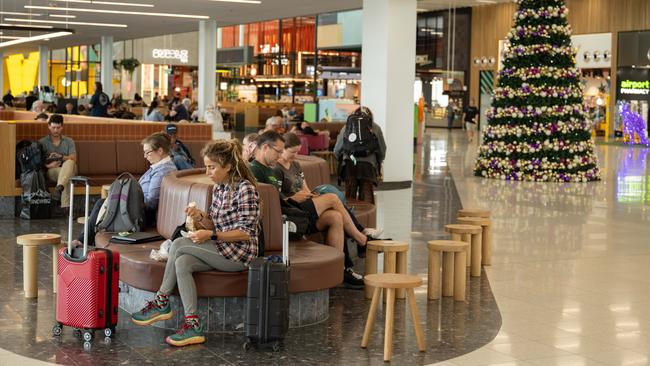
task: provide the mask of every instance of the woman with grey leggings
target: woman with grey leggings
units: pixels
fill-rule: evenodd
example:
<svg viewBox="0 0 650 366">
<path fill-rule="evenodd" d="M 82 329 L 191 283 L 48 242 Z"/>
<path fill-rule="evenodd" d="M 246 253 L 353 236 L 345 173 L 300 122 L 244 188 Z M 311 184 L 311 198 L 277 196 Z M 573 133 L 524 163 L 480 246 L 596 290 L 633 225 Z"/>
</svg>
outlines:
<svg viewBox="0 0 650 366">
<path fill-rule="evenodd" d="M 206 174 L 215 184 L 213 188 L 212 203 L 209 210 L 209 216 L 215 225 L 215 231 L 199 230 L 192 232 L 186 237 L 178 238 L 172 243 L 161 286 L 154 299 L 148 302 L 142 310 L 132 315 L 132 322 L 141 325 L 148 325 L 158 321 L 170 319 L 173 315 L 169 300 L 169 295 L 177 285 L 185 313 L 185 323 L 178 332 L 166 338 L 167 343 L 176 346 L 182 346 L 205 342 L 204 329 L 197 314 L 197 292 L 192 273 L 215 270 L 229 272 L 244 271 L 252 260 L 258 253 L 258 233 L 260 213 L 258 193 L 255 180 L 242 156 L 242 147 L 237 140 L 209 142 L 203 149 L 202 154 L 206 168 Z M 188 215 L 194 215 L 197 208 L 189 207 L 185 210 Z"/>
</svg>

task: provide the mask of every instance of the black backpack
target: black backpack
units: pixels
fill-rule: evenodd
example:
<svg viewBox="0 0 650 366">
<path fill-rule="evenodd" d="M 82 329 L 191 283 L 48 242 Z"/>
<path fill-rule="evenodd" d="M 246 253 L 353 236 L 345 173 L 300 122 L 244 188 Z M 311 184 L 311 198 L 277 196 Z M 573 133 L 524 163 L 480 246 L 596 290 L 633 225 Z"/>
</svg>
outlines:
<svg viewBox="0 0 650 366">
<path fill-rule="evenodd" d="M 21 175 L 23 173 L 40 170 L 44 162 L 43 157 L 44 155 L 42 145 L 37 142 L 26 140 L 19 141 L 16 146 L 16 171 L 15 178 L 18 179 Z"/>
<path fill-rule="evenodd" d="M 343 140 L 343 148 L 344 156 L 352 155 L 357 158 L 360 157 L 367 157 L 377 153 L 379 149 L 379 142 L 377 137 L 372 130 L 373 125 L 372 118 L 367 114 L 363 112 L 357 112 L 350 115 L 347 120 L 345 127 L 345 132 Z"/>
</svg>

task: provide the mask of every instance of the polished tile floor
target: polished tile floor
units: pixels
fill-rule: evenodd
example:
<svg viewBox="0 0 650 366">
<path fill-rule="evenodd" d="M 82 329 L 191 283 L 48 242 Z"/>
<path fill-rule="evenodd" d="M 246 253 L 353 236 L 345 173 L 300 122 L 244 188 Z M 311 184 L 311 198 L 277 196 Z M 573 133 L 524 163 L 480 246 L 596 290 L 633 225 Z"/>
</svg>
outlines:
<svg viewBox="0 0 650 366">
<path fill-rule="evenodd" d="M 424 292 L 418 293 L 418 306 L 427 326 L 427 354 L 418 354 L 415 350 L 412 330 L 406 330 L 409 319 L 401 308 L 397 328 L 402 330 L 395 336 L 396 354 L 393 365 L 427 364 L 446 359 L 439 365 L 650 365 L 650 176 L 648 172 L 648 149 L 600 145 L 598 149 L 604 181 L 587 184 L 543 184 L 504 182 L 474 178 L 471 173 L 475 152 L 460 131 L 430 130 L 422 150 L 415 155 L 416 183 L 412 190 L 378 192 L 378 221 L 393 238 L 410 240 L 413 245 L 409 261 L 411 273 L 426 273 L 423 245 L 426 239 L 445 237 L 442 227 L 452 221 L 457 207 L 485 207 L 492 210 L 494 229 L 494 258 L 480 282 L 473 282 L 467 304 L 456 304 L 452 301 L 426 302 Z M 162 331 L 124 326 L 124 330 L 112 345 L 97 344 L 91 352 L 83 352 L 71 336 L 56 344 L 49 336 L 52 302 L 47 274 L 41 279 L 39 300 L 35 302 L 22 299 L 21 254 L 15 247 L 14 235 L 36 229 L 64 232 L 62 223 L 32 223 L 0 220 L 0 349 L 0 365 L 32 365 L 40 362 L 24 357 L 63 364 L 134 364 L 163 359 L 166 364 L 185 363 L 261 364 L 381 364 L 381 325 L 377 326 L 369 350 L 360 350 L 357 346 L 368 305 L 359 292 L 341 289 L 332 290 L 330 319 L 324 324 L 292 332 L 287 350 L 276 355 L 262 351 L 247 355 L 240 353 L 240 335 L 230 334 L 212 336 L 208 345 L 174 351 L 161 344 Z"/>
<path fill-rule="evenodd" d="M 598 151 L 603 177 L 602 182 L 583 184 L 543 184 L 508 182 L 479 179 L 471 175 L 476 150 L 474 146 L 468 147 L 461 135 L 435 131 L 430 143 L 440 152 L 439 169 L 450 169 L 464 207 L 485 207 L 491 209 L 494 226 L 494 262 L 486 271 L 501 313 L 503 324 L 496 338 L 478 350 L 440 364 L 443 365 L 650 365 L 650 192 L 649 149 L 599 145 Z"/>
<path fill-rule="evenodd" d="M 339 288 L 330 292 L 330 317 L 326 322 L 313 326 L 291 330 L 287 337 L 284 350 L 275 354 L 267 350 L 252 350 L 247 353 L 242 350 L 243 336 L 239 333 L 210 334 L 206 345 L 175 349 L 164 344 L 163 339 L 170 331 L 132 326 L 126 313 L 121 313 L 117 336 L 109 345 L 96 339 L 91 350 L 85 351 L 68 329 L 60 341 L 51 337 L 54 304 L 51 290 L 50 253 L 44 249 L 40 255 L 39 300 L 25 300 L 22 291 L 22 252 L 15 244 L 15 236 L 26 232 L 47 232 L 66 233 L 65 220 L 30 221 L 0 220 L 0 366 L 38 364 L 42 361 L 74 365 L 121 365 L 154 363 L 167 364 L 244 364 L 375 365 L 382 364 L 383 315 L 379 315 L 368 350 L 361 350 L 359 346 L 370 302 L 363 297 L 363 292 Z M 443 230 L 444 225 L 453 221 L 460 201 L 446 163 L 447 134 L 434 133 L 417 155 L 417 176 L 413 189 L 377 192 L 378 224 L 385 228 L 385 236 L 411 242 L 408 260 L 410 272 L 427 278 L 426 240 L 447 238 Z M 425 329 L 427 353 L 419 353 L 404 301 L 399 301 L 396 307 L 393 365 L 428 364 L 466 354 L 487 344 L 496 336 L 501 326 L 501 318 L 486 276 L 471 281 L 466 302 L 455 302 L 449 298 L 438 301 L 426 301 L 426 286 L 416 292 L 418 309 Z M 457 148 L 463 149 L 462 140 L 458 139 Z M 360 260 L 358 270 L 364 269 Z"/>
</svg>

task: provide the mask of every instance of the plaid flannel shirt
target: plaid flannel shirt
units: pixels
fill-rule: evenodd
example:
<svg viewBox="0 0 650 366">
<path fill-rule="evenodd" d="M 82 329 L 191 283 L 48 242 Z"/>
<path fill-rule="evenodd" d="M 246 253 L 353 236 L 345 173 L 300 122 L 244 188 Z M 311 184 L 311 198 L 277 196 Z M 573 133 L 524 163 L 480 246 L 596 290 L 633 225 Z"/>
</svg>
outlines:
<svg viewBox="0 0 650 366">
<path fill-rule="evenodd" d="M 212 202 L 209 215 L 214 223 L 216 232 L 222 232 L 236 230 L 240 230 L 250 235 L 250 240 L 237 242 L 226 242 L 218 239 L 215 244 L 219 253 L 227 259 L 248 265 L 258 254 L 258 235 L 260 215 L 259 195 L 254 185 L 248 181 L 244 180 L 237 183 L 234 190 L 229 184 L 216 184 L 213 189 Z"/>
</svg>

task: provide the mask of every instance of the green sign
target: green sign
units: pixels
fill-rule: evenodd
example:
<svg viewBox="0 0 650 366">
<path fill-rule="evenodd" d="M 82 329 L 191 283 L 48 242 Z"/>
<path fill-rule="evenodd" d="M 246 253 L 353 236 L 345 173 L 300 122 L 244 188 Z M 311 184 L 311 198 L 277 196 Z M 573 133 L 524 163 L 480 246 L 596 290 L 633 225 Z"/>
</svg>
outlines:
<svg viewBox="0 0 650 366">
<path fill-rule="evenodd" d="M 625 80 L 621 80 L 620 94 L 641 94 L 646 95 L 650 93 L 650 81 L 641 81 Z"/>
</svg>

